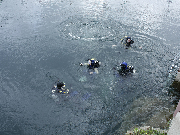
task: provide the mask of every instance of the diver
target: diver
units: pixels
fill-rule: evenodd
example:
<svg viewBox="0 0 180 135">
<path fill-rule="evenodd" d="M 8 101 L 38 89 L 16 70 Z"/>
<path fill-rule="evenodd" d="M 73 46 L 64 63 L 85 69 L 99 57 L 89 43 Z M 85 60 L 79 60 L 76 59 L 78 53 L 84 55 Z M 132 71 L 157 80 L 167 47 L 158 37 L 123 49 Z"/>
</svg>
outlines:
<svg viewBox="0 0 180 135">
<path fill-rule="evenodd" d="M 83 64 L 84 63 L 80 63 L 80 66 L 87 65 L 88 69 L 89 67 L 90 73 L 91 74 L 95 73 L 92 71 L 96 71 L 94 72 L 98 74 L 98 68 L 100 65 L 102 63 L 97 60 L 93 58 L 92 59 L 88 59 L 88 62 Z"/>
<path fill-rule="evenodd" d="M 132 37 L 127 37 L 125 41 L 126 41 L 126 46 L 129 47 L 131 46 L 132 43 L 133 45 L 134 41 L 130 38 Z"/>
<path fill-rule="evenodd" d="M 132 66 L 128 66 L 126 62 L 122 62 L 120 65 L 121 67 L 118 71 L 120 75 L 126 75 L 132 73 L 134 73 L 134 67 Z"/>
<path fill-rule="evenodd" d="M 120 39 L 122 40 L 121 43 L 126 45 L 126 47 L 130 47 L 132 43 L 133 44 L 134 43 L 133 39 L 130 37 L 125 36 L 125 38 L 124 39 Z M 123 43 L 123 41 L 124 41 L 124 42 Z"/>
<path fill-rule="evenodd" d="M 68 94 L 69 93 L 69 89 L 65 88 L 65 83 L 64 82 L 60 82 L 58 81 L 56 85 L 54 85 L 53 89 L 52 87 L 52 92 L 55 93 Z"/>
</svg>

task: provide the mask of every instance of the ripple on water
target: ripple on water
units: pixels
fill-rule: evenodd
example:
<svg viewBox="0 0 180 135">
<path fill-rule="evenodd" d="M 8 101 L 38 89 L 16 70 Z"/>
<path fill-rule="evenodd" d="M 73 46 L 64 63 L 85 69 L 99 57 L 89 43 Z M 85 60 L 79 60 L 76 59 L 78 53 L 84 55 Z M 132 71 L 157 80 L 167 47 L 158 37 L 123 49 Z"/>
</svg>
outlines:
<svg viewBox="0 0 180 135">
<path fill-rule="evenodd" d="M 101 18 L 92 18 L 94 17 L 89 18 L 81 16 L 72 16 L 74 17 L 70 17 L 59 25 L 58 27 L 59 33 L 60 36 L 70 40 L 80 40 L 91 41 L 102 40 L 111 41 L 117 38 L 118 35 L 121 30 L 122 33 L 122 26 L 120 25 L 116 25 L 117 21 L 116 23 L 115 20 L 110 19 L 108 20 L 104 20 Z"/>
</svg>

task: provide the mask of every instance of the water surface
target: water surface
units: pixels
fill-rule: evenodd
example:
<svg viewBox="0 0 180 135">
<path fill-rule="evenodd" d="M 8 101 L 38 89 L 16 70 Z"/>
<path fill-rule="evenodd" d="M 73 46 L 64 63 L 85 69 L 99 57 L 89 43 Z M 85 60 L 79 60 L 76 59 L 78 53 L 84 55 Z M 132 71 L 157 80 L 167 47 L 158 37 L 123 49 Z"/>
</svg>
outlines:
<svg viewBox="0 0 180 135">
<path fill-rule="evenodd" d="M 113 134 L 119 127 L 122 135 L 130 126 L 130 124 L 124 124 L 126 120 L 126 114 L 129 110 L 133 110 L 131 105 L 136 99 L 146 97 L 165 101 L 168 100 L 167 91 L 168 83 L 167 83 L 169 67 L 178 53 L 179 47 L 179 39 L 178 35 L 179 29 L 179 4 L 178 0 L 170 1 L 160 1 L 154 0 L 142 2 L 140 1 L 133 1 L 101 0 L 97 1 L 93 0 L 85 1 L 57 1 L 49 0 L 31 1 L 26 0 L 22 1 L 1 1 L 0 4 L 0 49 L 1 63 L 0 68 L 1 82 L 0 97 L 1 101 L 0 105 L 1 111 L 1 134 L 88 134 Z M 129 65 L 133 65 L 136 70 L 136 74 L 122 78 L 112 69 L 125 60 Z M 85 62 L 90 58 L 96 58 L 102 62 L 98 74 L 89 75 L 86 67 L 80 67 L 78 62 Z M 70 89 L 70 95 L 52 95 L 51 89 L 57 80 L 61 80 L 66 83 L 66 87 Z M 131 48 L 127 49 L 120 42 L 124 36 L 132 36 L 135 42 Z M 136 117 L 129 122 L 135 124 L 141 124 L 148 119 Z M 154 112 L 161 110 L 162 105 L 157 106 Z M 150 116 L 150 113 L 146 112 L 146 116 Z M 170 82 L 174 77 L 170 77 Z M 116 47 L 111 46 L 116 45 Z"/>
</svg>

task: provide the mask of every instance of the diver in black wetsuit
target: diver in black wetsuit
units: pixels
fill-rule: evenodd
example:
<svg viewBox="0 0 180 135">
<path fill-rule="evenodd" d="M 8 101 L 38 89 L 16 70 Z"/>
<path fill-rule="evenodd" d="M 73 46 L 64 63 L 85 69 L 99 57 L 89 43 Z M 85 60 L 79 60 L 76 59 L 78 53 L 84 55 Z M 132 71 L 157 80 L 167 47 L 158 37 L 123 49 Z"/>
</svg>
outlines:
<svg viewBox="0 0 180 135">
<path fill-rule="evenodd" d="M 65 88 L 65 83 L 63 82 L 59 82 L 59 80 L 56 86 L 55 84 L 52 90 L 53 93 L 56 93 L 54 92 L 58 93 L 65 94 L 69 93 L 69 89 Z"/>
<path fill-rule="evenodd" d="M 135 43 L 134 42 L 132 38 L 131 37 L 127 37 L 127 35 L 125 38 L 121 39 L 121 43 L 125 45 L 127 48 L 131 46 L 131 44 Z"/>
<path fill-rule="evenodd" d="M 133 73 L 134 67 L 132 66 L 127 66 L 127 63 L 125 62 L 123 62 L 120 64 L 121 68 L 122 69 L 118 70 L 119 74 L 124 75 L 131 73 Z"/>
<path fill-rule="evenodd" d="M 130 45 L 134 43 L 134 41 L 130 38 L 132 37 L 127 37 L 125 40 L 127 48 L 128 47 L 132 46 Z"/>
</svg>

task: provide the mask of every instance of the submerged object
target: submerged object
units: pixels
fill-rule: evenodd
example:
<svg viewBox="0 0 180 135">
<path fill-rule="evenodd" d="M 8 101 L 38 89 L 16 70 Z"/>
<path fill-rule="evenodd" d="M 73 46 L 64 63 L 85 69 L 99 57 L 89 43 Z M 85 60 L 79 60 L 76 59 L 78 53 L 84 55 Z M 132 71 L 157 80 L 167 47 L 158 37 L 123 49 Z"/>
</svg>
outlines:
<svg viewBox="0 0 180 135">
<path fill-rule="evenodd" d="M 81 82 L 86 82 L 87 81 L 87 77 L 86 76 L 82 76 L 79 80 Z"/>
<path fill-rule="evenodd" d="M 92 95 L 89 93 L 87 93 L 83 95 L 82 100 L 84 101 L 88 99 L 90 99 L 88 98 Z"/>
</svg>

